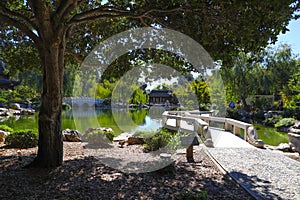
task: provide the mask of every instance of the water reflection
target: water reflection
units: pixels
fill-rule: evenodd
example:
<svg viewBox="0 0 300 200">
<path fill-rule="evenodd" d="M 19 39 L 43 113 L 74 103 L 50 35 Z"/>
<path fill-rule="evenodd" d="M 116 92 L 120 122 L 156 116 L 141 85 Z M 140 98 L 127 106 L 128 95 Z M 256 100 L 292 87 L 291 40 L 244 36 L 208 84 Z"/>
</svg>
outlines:
<svg viewBox="0 0 300 200">
<path fill-rule="evenodd" d="M 161 125 L 161 115 L 164 109 L 160 107 L 154 107 L 151 109 L 134 110 L 126 109 L 121 109 L 115 110 L 114 116 L 111 109 L 91 109 L 93 108 L 85 109 L 79 108 L 63 112 L 62 117 L 62 129 L 76 129 L 83 133 L 87 129 L 93 127 L 93 128 L 100 127 L 108 127 L 113 128 L 114 132 L 118 134 L 124 132 L 133 132 L 137 130 L 148 130 L 150 131 L 158 129 Z M 0 122 L 0 124 L 5 124 L 11 127 L 16 130 L 21 129 L 38 129 L 38 115 L 37 113 L 33 116 L 19 116 L 4 118 Z"/>
<path fill-rule="evenodd" d="M 82 132 L 87 129 L 93 127 L 93 128 L 100 127 L 109 127 L 113 129 L 117 134 L 124 132 L 133 132 L 137 130 L 148 130 L 150 131 L 158 129 L 161 125 L 161 117 L 164 110 L 162 107 L 152 107 L 149 109 L 139 109 L 135 110 L 125 109 L 89 109 L 80 109 L 68 111 L 63 114 L 63 126 L 66 119 L 71 119 L 75 122 L 73 127 Z"/>
<path fill-rule="evenodd" d="M 264 141 L 265 144 L 276 146 L 280 144 L 281 143 L 287 143 L 289 142 L 288 138 L 288 134 L 286 133 L 277 131 L 276 128 L 268 127 L 264 127 L 264 126 L 260 124 L 256 124 L 254 125 L 257 130 L 258 134 L 258 138 Z"/>
</svg>

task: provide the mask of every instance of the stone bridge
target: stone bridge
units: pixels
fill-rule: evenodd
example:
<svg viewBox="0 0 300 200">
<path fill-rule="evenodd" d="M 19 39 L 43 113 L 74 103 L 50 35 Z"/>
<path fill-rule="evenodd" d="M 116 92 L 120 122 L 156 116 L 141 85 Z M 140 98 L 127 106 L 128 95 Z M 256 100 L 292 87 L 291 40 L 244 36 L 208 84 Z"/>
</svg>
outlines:
<svg viewBox="0 0 300 200">
<path fill-rule="evenodd" d="M 68 104 L 72 107 L 97 107 L 102 105 L 104 100 L 102 99 L 98 99 L 91 97 L 65 97 L 64 99 L 63 97 L 63 102 L 64 102 Z"/>
</svg>

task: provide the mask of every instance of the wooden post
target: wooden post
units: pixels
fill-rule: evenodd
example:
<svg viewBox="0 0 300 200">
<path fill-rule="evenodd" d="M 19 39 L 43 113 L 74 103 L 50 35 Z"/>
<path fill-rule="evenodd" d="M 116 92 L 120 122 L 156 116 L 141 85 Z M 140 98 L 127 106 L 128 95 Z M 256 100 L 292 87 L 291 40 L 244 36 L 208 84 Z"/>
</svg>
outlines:
<svg viewBox="0 0 300 200">
<path fill-rule="evenodd" d="M 225 122 L 225 130 L 227 131 L 231 131 L 232 129 L 232 125 L 227 122 Z"/>
<path fill-rule="evenodd" d="M 234 125 L 234 134 L 236 135 L 240 135 L 240 127 Z"/>
<path fill-rule="evenodd" d="M 191 144 L 186 150 L 186 154 L 187 162 L 194 162 L 193 153 L 193 144 Z"/>
<path fill-rule="evenodd" d="M 179 128 L 180 128 L 181 120 L 180 118 L 176 118 L 176 127 Z"/>
<path fill-rule="evenodd" d="M 247 143 L 248 139 L 247 136 L 248 132 L 247 132 L 249 127 L 246 127 L 244 130 L 244 139 Z"/>
</svg>

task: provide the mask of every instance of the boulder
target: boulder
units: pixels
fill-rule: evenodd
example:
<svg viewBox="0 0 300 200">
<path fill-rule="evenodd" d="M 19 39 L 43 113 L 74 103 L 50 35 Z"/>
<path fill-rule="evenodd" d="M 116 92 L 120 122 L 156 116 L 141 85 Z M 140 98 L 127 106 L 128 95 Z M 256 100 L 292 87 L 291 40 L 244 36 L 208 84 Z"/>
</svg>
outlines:
<svg viewBox="0 0 300 200">
<path fill-rule="evenodd" d="M 84 132 L 83 136 L 85 136 L 94 131 L 98 130 L 106 132 L 112 132 L 114 131 L 110 128 L 100 127 L 98 128 L 89 128 Z"/>
<path fill-rule="evenodd" d="M 281 143 L 274 149 L 279 150 L 285 152 L 289 152 L 291 149 L 289 144 L 287 143 Z"/>
<path fill-rule="evenodd" d="M 114 142 L 127 141 L 129 137 L 132 137 L 134 135 L 127 132 L 125 132 L 120 134 L 116 137 L 114 138 L 113 139 Z"/>
<path fill-rule="evenodd" d="M 4 142 L 5 141 L 5 137 L 9 134 L 11 133 L 0 130 L 0 142 Z"/>
<path fill-rule="evenodd" d="M 300 134 L 300 129 L 295 128 L 291 127 L 289 130 L 290 133 L 293 133 Z"/>
<path fill-rule="evenodd" d="M 8 109 L 4 108 L 0 108 L 0 116 L 9 116 L 9 114 Z"/>
<path fill-rule="evenodd" d="M 144 144 L 145 142 L 143 138 L 138 136 L 132 136 L 130 137 L 129 137 L 127 141 L 128 145 L 135 145 Z"/>
<path fill-rule="evenodd" d="M 300 152 L 300 134 L 292 133 L 288 133 L 289 143 L 290 147 L 292 150 L 292 151 L 296 152 Z"/>
<path fill-rule="evenodd" d="M 76 130 L 67 129 L 63 131 L 63 141 L 74 142 L 80 142 L 82 141 L 81 138 L 80 132 L 77 130 Z"/>
<path fill-rule="evenodd" d="M 300 121 L 298 121 L 290 128 L 299 129 L 300 129 Z"/>
<path fill-rule="evenodd" d="M 35 110 L 31 109 L 22 109 L 21 112 L 22 115 L 34 115 L 35 114 Z"/>
<path fill-rule="evenodd" d="M 262 140 L 258 139 L 254 141 L 249 141 L 250 144 L 258 148 L 264 148 L 264 142 Z"/>
<path fill-rule="evenodd" d="M 289 132 L 293 133 L 300 134 L 300 123 L 298 120 L 294 125 L 289 128 Z"/>
</svg>

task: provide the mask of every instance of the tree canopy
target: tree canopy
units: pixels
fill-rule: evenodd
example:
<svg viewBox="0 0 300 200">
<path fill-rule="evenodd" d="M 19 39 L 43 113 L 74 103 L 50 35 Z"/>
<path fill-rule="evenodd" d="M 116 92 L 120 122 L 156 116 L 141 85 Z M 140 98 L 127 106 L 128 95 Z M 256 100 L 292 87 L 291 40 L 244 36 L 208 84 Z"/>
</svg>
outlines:
<svg viewBox="0 0 300 200">
<path fill-rule="evenodd" d="M 61 1 L 23 1 L 5 0 L 0 3 L 1 35 L 1 57 L 10 67 L 18 67 L 22 70 L 31 68 L 38 65 L 37 59 L 38 55 L 35 47 L 41 46 L 42 41 L 41 28 L 46 28 L 46 23 L 41 21 L 46 18 L 56 32 L 57 37 L 62 30 L 66 31 L 66 38 L 68 42 L 66 48 L 66 57 L 82 62 L 83 59 L 99 41 L 127 29 L 145 26 L 152 26 L 175 29 L 188 35 L 200 43 L 210 54 L 216 60 L 231 61 L 231 55 L 237 55 L 240 48 L 248 52 L 255 51 L 277 40 L 277 34 L 288 32 L 287 26 L 290 20 L 299 17 L 292 14 L 299 8 L 299 2 L 291 0 L 287 1 L 197 1 L 172 1 L 160 2 L 152 0 L 142 1 L 75 1 L 71 0 Z M 133 57 L 137 58 L 137 52 L 133 52 L 123 59 L 127 61 Z"/>
</svg>

